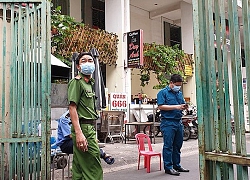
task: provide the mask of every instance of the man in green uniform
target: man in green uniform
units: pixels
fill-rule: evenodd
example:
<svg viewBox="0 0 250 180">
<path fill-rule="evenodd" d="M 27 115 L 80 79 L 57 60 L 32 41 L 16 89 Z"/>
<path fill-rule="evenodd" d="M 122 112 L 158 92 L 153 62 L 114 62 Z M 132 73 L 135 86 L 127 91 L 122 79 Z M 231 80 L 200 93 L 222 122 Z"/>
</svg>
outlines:
<svg viewBox="0 0 250 180">
<path fill-rule="evenodd" d="M 68 91 L 69 111 L 71 116 L 72 126 L 71 133 L 72 131 L 73 147 L 73 162 L 72 164 L 73 180 L 103 180 L 103 172 L 100 159 L 100 153 L 98 145 L 96 139 L 96 133 L 94 127 L 95 121 L 98 117 L 95 107 L 95 95 L 92 88 L 94 81 L 91 76 L 95 69 L 94 61 L 90 53 L 83 52 L 79 54 L 76 60 L 76 64 L 77 68 L 80 73 L 73 79 L 69 82 L 68 87 Z"/>
</svg>

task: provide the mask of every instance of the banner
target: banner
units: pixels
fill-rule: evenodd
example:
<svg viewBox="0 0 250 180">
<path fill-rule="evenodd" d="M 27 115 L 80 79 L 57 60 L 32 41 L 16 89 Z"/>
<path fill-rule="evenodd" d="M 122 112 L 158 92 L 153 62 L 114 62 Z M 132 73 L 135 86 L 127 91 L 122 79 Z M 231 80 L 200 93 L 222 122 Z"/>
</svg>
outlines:
<svg viewBox="0 0 250 180">
<path fill-rule="evenodd" d="M 138 68 L 143 65 L 143 30 L 139 29 L 141 30 L 138 30 L 130 32 L 127 33 L 127 67 L 130 68 Z"/>
</svg>

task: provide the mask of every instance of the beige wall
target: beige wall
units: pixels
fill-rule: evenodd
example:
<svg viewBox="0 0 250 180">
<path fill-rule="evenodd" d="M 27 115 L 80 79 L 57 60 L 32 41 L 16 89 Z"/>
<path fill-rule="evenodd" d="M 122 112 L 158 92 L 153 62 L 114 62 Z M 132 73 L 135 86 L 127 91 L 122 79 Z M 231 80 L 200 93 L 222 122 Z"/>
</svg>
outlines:
<svg viewBox="0 0 250 180">
<path fill-rule="evenodd" d="M 133 69 L 132 71 L 131 69 L 132 90 L 131 94 L 135 96 L 136 95 L 140 92 L 147 94 L 148 98 L 156 98 L 157 94 L 159 90 L 155 89 L 153 89 L 153 86 L 157 85 L 158 83 L 155 77 L 155 73 L 154 75 L 151 71 L 151 74 L 149 84 L 144 87 L 140 86 L 140 75 L 137 74 L 140 74 L 140 70 L 138 69 Z"/>
<path fill-rule="evenodd" d="M 159 44 L 163 44 L 163 26 L 161 17 L 154 19 L 149 19 L 149 12 L 138 8 L 133 6 L 130 6 L 130 21 L 131 31 L 141 29 L 143 30 L 143 34 L 144 42 L 149 43 L 155 42 L 155 43 Z"/>
<path fill-rule="evenodd" d="M 131 27 L 131 31 L 139 29 L 143 29 L 143 39 L 145 43 L 150 43 L 154 42 L 157 44 L 163 44 L 163 25 L 162 20 L 160 17 L 155 19 L 149 19 L 149 12 L 147 11 L 142 10 L 133 6 L 130 6 L 130 14 L 131 18 L 130 19 Z M 156 98 L 156 96 L 159 90 L 157 90 L 153 89 L 153 86 L 158 84 L 154 74 L 152 72 L 151 75 L 149 84 L 144 87 L 140 87 L 140 73 L 139 69 L 132 69 L 131 72 L 131 93 L 132 95 L 136 95 L 140 92 L 146 93 L 149 98 Z"/>
<path fill-rule="evenodd" d="M 123 42 L 123 37 L 124 33 L 128 32 L 130 28 L 129 27 L 129 23 L 126 23 L 127 20 L 126 15 L 125 7 L 127 7 L 128 1 L 120 0 L 106 0 L 105 3 L 105 23 L 106 31 L 116 33 L 118 36 L 119 41 L 118 46 L 118 58 L 116 62 L 116 66 L 112 65 L 113 66 L 106 66 L 106 75 L 107 79 L 106 83 L 108 90 L 109 93 L 114 92 L 126 92 L 130 94 L 125 88 L 126 87 L 126 83 L 125 79 L 126 79 L 124 71 L 124 63 L 125 55 L 126 55 L 124 50 L 126 46 L 125 42 Z"/>
<path fill-rule="evenodd" d="M 139 29 L 142 29 L 143 31 L 144 38 L 144 42 L 152 42 L 151 35 L 151 20 L 147 17 L 149 17 L 149 12 L 141 10 L 141 9 L 131 6 L 130 7 L 130 24 L 131 28 L 130 29 L 131 31 Z"/>
<path fill-rule="evenodd" d="M 75 18 L 76 21 L 81 22 L 81 0 L 71 0 L 70 3 L 70 16 Z"/>
<path fill-rule="evenodd" d="M 193 26 L 192 9 L 192 5 L 188 3 L 184 2 L 182 2 L 181 5 L 181 19 L 182 39 L 182 49 L 183 49 L 185 53 L 192 54 L 194 54 L 194 49 L 193 30 Z M 189 97 L 191 102 L 196 105 L 196 90 L 195 73 L 195 69 L 192 77 L 187 78 L 187 84 L 184 84 L 183 87 L 183 93 L 184 97 Z M 194 66 L 193 64 L 193 68 L 195 68 Z"/>
</svg>

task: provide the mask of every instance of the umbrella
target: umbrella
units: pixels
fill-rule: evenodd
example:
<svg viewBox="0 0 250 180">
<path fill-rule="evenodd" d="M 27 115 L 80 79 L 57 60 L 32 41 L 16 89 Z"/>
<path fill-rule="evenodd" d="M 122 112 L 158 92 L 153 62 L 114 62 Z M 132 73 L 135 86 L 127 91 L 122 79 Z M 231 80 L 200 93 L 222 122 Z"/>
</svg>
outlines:
<svg viewBox="0 0 250 180">
<path fill-rule="evenodd" d="M 72 78 L 74 78 L 77 72 L 76 66 L 75 61 L 76 63 L 76 58 L 78 57 L 79 53 L 78 52 L 74 52 L 72 56 Z"/>
<path fill-rule="evenodd" d="M 101 108 L 105 108 L 106 106 L 105 89 L 102 73 L 99 64 L 99 53 L 96 48 L 92 48 L 90 51 L 91 55 L 92 54 L 95 64 L 95 71 L 92 76 L 95 81 L 94 88 L 95 93 L 97 98 L 96 101 L 96 108 L 97 110 L 101 110 Z"/>
</svg>

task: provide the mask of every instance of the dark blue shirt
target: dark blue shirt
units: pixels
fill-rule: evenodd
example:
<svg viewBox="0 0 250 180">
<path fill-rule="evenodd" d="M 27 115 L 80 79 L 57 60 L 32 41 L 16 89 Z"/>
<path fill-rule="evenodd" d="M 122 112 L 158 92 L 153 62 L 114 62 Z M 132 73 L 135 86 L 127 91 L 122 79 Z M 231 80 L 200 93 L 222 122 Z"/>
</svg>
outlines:
<svg viewBox="0 0 250 180">
<path fill-rule="evenodd" d="M 175 92 L 173 92 L 169 86 L 168 86 L 161 90 L 160 90 L 158 94 L 157 95 L 157 102 L 158 106 L 161 105 L 176 105 L 185 104 L 185 103 L 182 92 L 181 91 Z M 160 111 L 161 115 L 161 117 L 164 121 L 164 119 L 168 120 L 181 120 L 182 116 L 182 110 L 180 110 L 174 109 L 176 110 L 171 110 L 165 111 L 167 110 L 162 110 Z"/>
</svg>

